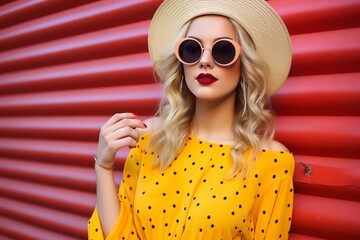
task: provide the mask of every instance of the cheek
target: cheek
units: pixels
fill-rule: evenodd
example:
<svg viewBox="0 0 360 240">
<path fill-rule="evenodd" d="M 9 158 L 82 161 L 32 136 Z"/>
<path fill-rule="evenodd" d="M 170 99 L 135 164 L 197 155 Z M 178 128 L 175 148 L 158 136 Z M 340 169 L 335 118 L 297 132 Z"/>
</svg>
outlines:
<svg viewBox="0 0 360 240">
<path fill-rule="evenodd" d="M 224 69 L 222 72 L 223 77 L 226 79 L 227 79 L 227 81 L 237 85 L 240 79 L 241 73 L 240 67 L 240 63 L 239 62 L 235 64 L 235 65 L 228 69 Z"/>
<path fill-rule="evenodd" d="M 190 76 L 193 71 L 192 70 L 193 66 L 185 65 L 183 65 L 183 69 L 185 77 L 187 76 L 191 77 Z"/>
</svg>

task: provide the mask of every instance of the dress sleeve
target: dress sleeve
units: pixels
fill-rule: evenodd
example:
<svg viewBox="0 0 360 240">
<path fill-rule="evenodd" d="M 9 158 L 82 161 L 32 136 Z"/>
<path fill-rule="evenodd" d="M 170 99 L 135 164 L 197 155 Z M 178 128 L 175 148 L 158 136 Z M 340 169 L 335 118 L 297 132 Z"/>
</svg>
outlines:
<svg viewBox="0 0 360 240">
<path fill-rule="evenodd" d="M 120 210 L 119 217 L 115 226 L 113 230 L 109 234 L 106 238 L 106 240 L 124 239 L 131 240 L 138 240 L 138 235 L 135 227 L 133 213 L 133 205 L 137 181 L 140 168 L 141 154 L 140 147 L 138 143 L 137 147 L 132 149 L 129 154 L 125 163 L 123 174 L 123 180 L 120 186 L 118 194 L 119 199 L 120 203 Z M 95 240 L 104 240 L 101 224 L 96 207 L 88 223 L 88 239 Z"/>
<path fill-rule="evenodd" d="M 293 190 L 293 181 L 291 176 L 284 176 L 281 178 L 276 180 L 266 194 L 260 207 L 257 220 L 255 234 L 255 240 L 262 239 L 288 239 L 288 236 L 291 224 L 293 204 L 294 191 Z"/>
</svg>

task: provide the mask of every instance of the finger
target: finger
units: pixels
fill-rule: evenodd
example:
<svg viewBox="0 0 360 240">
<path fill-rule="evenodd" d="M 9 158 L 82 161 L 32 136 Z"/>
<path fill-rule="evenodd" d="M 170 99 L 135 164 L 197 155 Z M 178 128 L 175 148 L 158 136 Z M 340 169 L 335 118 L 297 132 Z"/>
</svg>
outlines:
<svg viewBox="0 0 360 240">
<path fill-rule="evenodd" d="M 136 147 L 137 141 L 130 137 L 125 137 L 127 138 L 122 138 L 115 141 L 113 142 L 114 146 L 117 150 L 123 147 L 129 146 L 128 147 L 132 148 Z"/>
<path fill-rule="evenodd" d="M 110 133 L 115 131 L 121 128 L 128 127 L 130 127 L 134 129 L 137 128 L 146 128 L 146 125 L 141 120 L 137 119 L 133 119 L 125 118 L 114 124 L 107 129 L 106 132 Z"/>
<path fill-rule="evenodd" d="M 131 113 L 117 113 L 113 115 L 103 126 L 105 128 L 107 128 L 119 121 L 125 118 L 133 118 L 138 117 L 135 114 Z"/>
<path fill-rule="evenodd" d="M 118 129 L 109 135 L 109 138 L 113 140 L 113 141 L 116 140 L 129 137 L 133 139 L 137 142 L 139 138 L 139 135 L 136 130 L 128 126 L 126 127 L 125 127 Z"/>
</svg>

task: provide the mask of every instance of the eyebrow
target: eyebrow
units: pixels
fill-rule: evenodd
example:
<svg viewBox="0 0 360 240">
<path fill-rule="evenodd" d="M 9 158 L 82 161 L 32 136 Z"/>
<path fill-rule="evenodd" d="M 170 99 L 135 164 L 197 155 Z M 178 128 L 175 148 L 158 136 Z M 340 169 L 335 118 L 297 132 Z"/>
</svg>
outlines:
<svg viewBox="0 0 360 240">
<path fill-rule="evenodd" d="M 232 38 L 228 37 L 218 37 L 220 38 L 216 38 L 215 37 L 214 42 L 221 39 L 227 39 L 234 40 Z M 196 37 L 192 36 L 188 36 L 187 38 L 192 38 L 197 40 L 201 43 L 203 43 L 202 40 Z"/>
</svg>

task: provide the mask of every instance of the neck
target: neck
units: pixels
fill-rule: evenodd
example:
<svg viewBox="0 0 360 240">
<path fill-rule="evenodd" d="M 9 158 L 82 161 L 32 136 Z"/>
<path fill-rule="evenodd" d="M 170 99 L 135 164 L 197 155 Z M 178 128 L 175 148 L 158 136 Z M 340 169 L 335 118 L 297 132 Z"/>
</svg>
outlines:
<svg viewBox="0 0 360 240">
<path fill-rule="evenodd" d="M 203 100 L 197 99 L 196 104 L 195 112 L 192 120 L 191 125 L 192 134 L 197 137 L 204 140 L 217 142 L 227 144 L 232 144 L 235 138 L 232 129 L 233 121 L 235 114 L 234 110 L 235 108 L 235 93 L 233 95 L 225 99 L 214 101 Z"/>
</svg>

